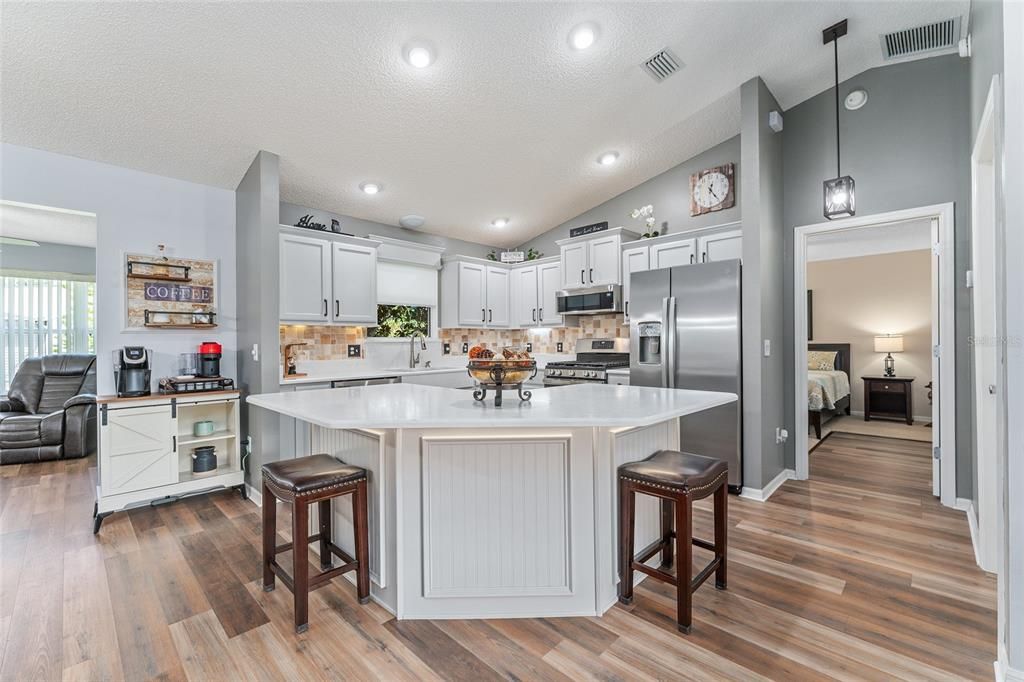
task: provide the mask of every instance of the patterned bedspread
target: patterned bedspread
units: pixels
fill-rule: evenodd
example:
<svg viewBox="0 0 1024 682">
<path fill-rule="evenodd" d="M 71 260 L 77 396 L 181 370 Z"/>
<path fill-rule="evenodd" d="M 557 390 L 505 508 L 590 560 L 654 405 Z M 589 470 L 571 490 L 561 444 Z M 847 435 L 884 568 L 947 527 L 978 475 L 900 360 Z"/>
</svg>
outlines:
<svg viewBox="0 0 1024 682">
<path fill-rule="evenodd" d="M 849 376 L 844 371 L 832 371 L 808 370 L 808 410 L 813 411 L 830 410 L 835 409 L 835 402 L 850 394 Z"/>
</svg>

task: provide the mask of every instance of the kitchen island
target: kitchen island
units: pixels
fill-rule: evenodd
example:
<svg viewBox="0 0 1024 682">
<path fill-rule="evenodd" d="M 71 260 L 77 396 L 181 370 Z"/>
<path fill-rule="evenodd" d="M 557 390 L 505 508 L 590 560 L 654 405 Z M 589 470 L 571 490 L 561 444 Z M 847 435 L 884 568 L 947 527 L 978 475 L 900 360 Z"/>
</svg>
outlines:
<svg viewBox="0 0 1024 682">
<path fill-rule="evenodd" d="M 501 408 L 474 400 L 470 391 L 415 385 L 392 384 L 352 388 L 255 395 L 247 399 L 251 405 L 310 423 L 312 453 L 326 453 L 369 470 L 370 564 L 372 596 L 400 619 L 535 617 L 600 615 L 615 602 L 618 583 L 616 467 L 646 457 L 659 449 L 679 449 L 678 418 L 735 401 L 735 394 L 641 387 L 583 384 L 534 391 L 532 401 L 522 403 L 509 394 Z M 637 499 L 637 548 L 658 538 L 659 504 L 652 498 Z M 335 542 L 352 553 L 351 501 L 345 499 L 334 502 Z"/>
</svg>

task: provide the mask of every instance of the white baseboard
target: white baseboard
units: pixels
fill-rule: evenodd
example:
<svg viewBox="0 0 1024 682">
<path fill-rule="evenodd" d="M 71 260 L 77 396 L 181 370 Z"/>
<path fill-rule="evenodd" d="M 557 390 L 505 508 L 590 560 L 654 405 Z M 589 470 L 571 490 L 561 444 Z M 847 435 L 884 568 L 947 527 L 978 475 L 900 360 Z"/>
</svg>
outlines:
<svg viewBox="0 0 1024 682">
<path fill-rule="evenodd" d="M 1010 668 L 1007 663 L 1007 654 L 1005 644 L 1000 642 L 998 648 L 998 657 L 994 664 L 995 682 L 1024 682 L 1024 671 L 1018 669 Z"/>
<path fill-rule="evenodd" d="M 974 554 L 976 562 L 981 568 L 981 558 L 979 550 L 979 530 L 977 514 L 972 501 L 964 498 L 956 498 L 954 508 L 965 512 L 968 521 Z"/>
<path fill-rule="evenodd" d="M 262 507 L 262 498 L 261 491 L 253 487 L 248 484 L 245 484 L 245 488 L 249 499 L 258 507 Z"/>
<path fill-rule="evenodd" d="M 767 501 L 770 497 L 785 481 L 796 478 L 795 470 L 790 469 L 784 469 L 771 481 L 763 488 L 756 489 L 746 486 L 743 487 L 740 497 L 761 502 Z"/>
</svg>

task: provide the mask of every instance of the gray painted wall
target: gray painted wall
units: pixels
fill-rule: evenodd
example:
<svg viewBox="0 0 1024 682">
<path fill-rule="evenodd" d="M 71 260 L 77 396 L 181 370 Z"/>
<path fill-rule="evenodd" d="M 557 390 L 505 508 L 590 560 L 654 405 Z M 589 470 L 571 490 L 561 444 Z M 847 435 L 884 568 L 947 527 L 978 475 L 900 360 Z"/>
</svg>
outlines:
<svg viewBox="0 0 1024 682">
<path fill-rule="evenodd" d="M 38 247 L 7 244 L 0 245 L 0 269 L 54 273 L 67 273 L 94 277 L 96 272 L 96 252 L 95 248 L 40 242 Z"/>
<path fill-rule="evenodd" d="M 763 488 L 785 469 L 785 450 L 775 439 L 775 429 L 785 424 L 785 408 L 778 398 L 784 391 L 784 350 L 780 346 L 783 341 L 783 248 L 785 240 L 783 222 L 783 137 L 769 129 L 767 123 L 769 112 L 781 108 L 761 78 L 754 78 L 741 85 L 741 133 L 742 165 L 741 186 L 746 187 L 742 202 L 743 226 L 743 338 L 744 485 L 753 488 Z M 772 351 L 769 357 L 764 357 L 762 340 L 771 341 Z"/>
<path fill-rule="evenodd" d="M 522 248 L 536 248 L 547 256 L 558 255 L 559 251 L 556 240 L 567 238 L 570 227 L 608 221 L 611 228 L 621 226 L 639 231 L 642 224 L 629 216 L 633 209 L 649 204 L 655 207 L 655 216 L 660 222 L 668 222 L 668 233 L 691 230 L 740 220 L 743 183 L 737 182 L 735 208 L 696 217 L 690 217 L 689 179 L 692 173 L 705 168 L 732 162 L 736 163 L 736 178 L 742 173 L 740 161 L 740 136 L 727 140 L 649 180 L 528 241 Z"/>
<path fill-rule="evenodd" d="M 280 203 L 280 224 L 293 225 L 305 214 L 312 214 L 317 221 L 330 226 L 331 217 L 340 221 L 342 231 L 362 237 L 372 234 L 443 247 L 451 254 L 485 257 L 493 247 L 466 241 L 433 235 L 427 233 L 361 219 L 284 202 Z"/>
<path fill-rule="evenodd" d="M 956 343 L 958 354 L 956 375 L 957 399 L 957 492 L 962 498 L 973 494 L 972 393 L 968 337 L 971 329 L 971 307 L 969 291 L 964 287 L 966 270 L 970 267 L 969 193 L 970 189 L 970 103 L 968 97 L 968 62 L 953 54 L 869 70 L 840 84 L 842 98 L 856 86 L 865 87 L 870 95 L 866 106 L 855 112 L 842 111 L 843 173 L 852 175 L 857 184 L 857 212 L 858 216 L 955 201 Z M 785 112 L 784 149 L 785 293 L 786 377 L 795 373 L 793 351 L 793 231 L 796 226 L 822 222 L 822 180 L 835 176 L 834 94 L 828 90 Z M 786 423 L 793 424 L 793 387 L 786 382 Z M 786 449 L 787 466 L 795 466 L 795 456 L 791 442 Z"/>
<path fill-rule="evenodd" d="M 278 239 L 279 187 L 279 156 L 261 150 L 236 188 L 236 236 L 238 309 L 239 313 L 237 357 L 238 375 L 237 385 L 243 395 L 279 391 L 279 243 Z M 247 482 L 258 489 L 262 464 L 278 459 L 280 451 L 280 416 L 252 406 L 242 408 L 242 433 L 252 438 L 252 450 L 246 466 Z M 251 350 L 258 345 L 259 349 L 258 359 L 253 357 Z"/>
</svg>

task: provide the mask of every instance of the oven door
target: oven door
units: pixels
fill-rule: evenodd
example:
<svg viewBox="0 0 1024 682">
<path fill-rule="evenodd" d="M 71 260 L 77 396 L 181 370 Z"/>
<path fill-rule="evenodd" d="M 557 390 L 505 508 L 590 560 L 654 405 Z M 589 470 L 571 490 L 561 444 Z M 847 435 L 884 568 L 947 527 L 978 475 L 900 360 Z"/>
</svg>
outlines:
<svg viewBox="0 0 1024 682">
<path fill-rule="evenodd" d="M 561 386 L 585 383 L 605 383 L 604 381 L 587 379 L 571 378 L 545 377 L 544 382 L 545 387 Z"/>
</svg>

